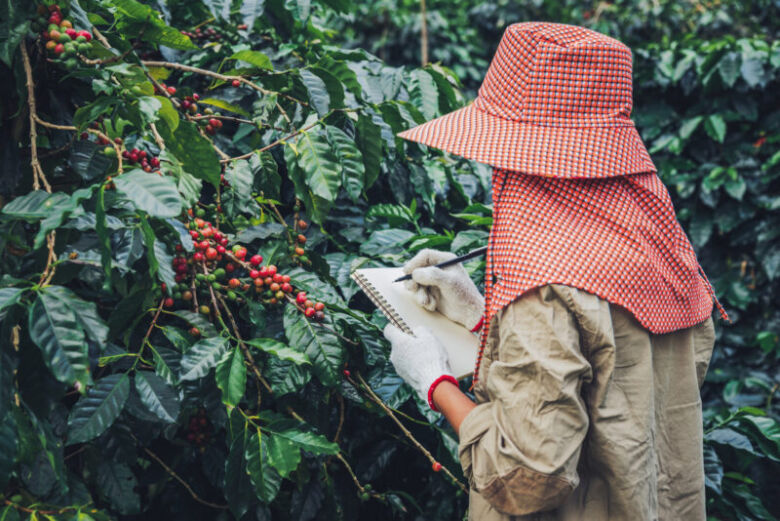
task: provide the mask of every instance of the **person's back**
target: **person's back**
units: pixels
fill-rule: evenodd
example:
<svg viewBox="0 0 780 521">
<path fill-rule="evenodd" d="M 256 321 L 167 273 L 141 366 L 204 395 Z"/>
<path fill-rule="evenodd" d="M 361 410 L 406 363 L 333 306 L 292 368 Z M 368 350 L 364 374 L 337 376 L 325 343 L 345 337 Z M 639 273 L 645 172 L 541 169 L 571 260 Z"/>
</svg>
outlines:
<svg viewBox="0 0 780 521">
<path fill-rule="evenodd" d="M 482 379 L 475 389 L 478 405 L 460 425 L 460 459 L 472 488 L 468 518 L 483 521 L 532 520 L 536 521 L 635 520 L 705 520 L 701 406 L 698 394 L 715 340 L 711 318 L 694 327 L 656 336 L 644 329 L 628 311 L 586 292 L 564 285 L 549 285 L 527 293 L 499 312 L 492 323 L 481 367 Z"/>
</svg>

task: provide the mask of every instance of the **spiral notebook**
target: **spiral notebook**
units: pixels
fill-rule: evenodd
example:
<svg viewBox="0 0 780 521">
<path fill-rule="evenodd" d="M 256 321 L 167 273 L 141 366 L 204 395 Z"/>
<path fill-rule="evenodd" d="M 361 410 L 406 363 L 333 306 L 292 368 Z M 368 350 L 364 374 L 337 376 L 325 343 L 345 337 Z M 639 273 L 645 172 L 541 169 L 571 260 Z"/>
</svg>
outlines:
<svg viewBox="0 0 780 521">
<path fill-rule="evenodd" d="M 419 326 L 426 326 L 439 339 L 447 352 L 453 373 L 459 379 L 470 376 L 473 372 L 476 361 L 479 341 L 477 336 L 461 325 L 450 320 L 440 313 L 429 311 L 419 305 L 411 292 L 406 290 L 402 282 L 394 283 L 393 281 L 404 274 L 401 268 L 367 268 L 355 270 L 350 276 L 369 298 L 388 319 L 392 323 L 401 330 L 411 334 L 413 329 Z"/>
</svg>

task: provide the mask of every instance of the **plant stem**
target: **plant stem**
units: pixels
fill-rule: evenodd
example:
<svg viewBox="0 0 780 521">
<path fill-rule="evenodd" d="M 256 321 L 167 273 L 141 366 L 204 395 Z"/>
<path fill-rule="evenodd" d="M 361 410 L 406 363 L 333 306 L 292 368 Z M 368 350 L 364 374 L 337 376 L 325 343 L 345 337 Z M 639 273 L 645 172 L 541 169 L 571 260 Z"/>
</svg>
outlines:
<svg viewBox="0 0 780 521">
<path fill-rule="evenodd" d="M 356 385 L 354 381 L 348 377 L 349 381 L 358 388 L 363 388 L 370 398 L 385 411 L 386 414 L 394 421 L 409 440 L 432 464 L 436 463 L 436 459 L 432 455 L 411 433 L 395 415 L 389 407 L 375 393 L 359 373 L 356 373 L 356 377 L 360 385 Z M 468 493 L 468 489 L 444 466 L 442 466 L 442 471 L 451 479 L 453 483 L 461 489 L 464 493 Z"/>
</svg>

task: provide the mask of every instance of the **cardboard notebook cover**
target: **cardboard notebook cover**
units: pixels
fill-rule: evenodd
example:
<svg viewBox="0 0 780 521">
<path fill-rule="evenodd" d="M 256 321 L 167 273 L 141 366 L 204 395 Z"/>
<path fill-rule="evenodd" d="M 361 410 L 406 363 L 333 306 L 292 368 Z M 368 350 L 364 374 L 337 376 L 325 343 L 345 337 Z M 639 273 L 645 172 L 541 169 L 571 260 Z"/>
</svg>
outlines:
<svg viewBox="0 0 780 521">
<path fill-rule="evenodd" d="M 440 313 L 428 311 L 418 304 L 412 292 L 406 290 L 403 283 L 394 283 L 393 281 L 404 274 L 401 268 L 369 268 L 355 270 L 350 276 L 388 319 L 397 327 L 411 335 L 414 328 L 424 326 L 430 329 L 443 345 L 449 357 L 449 362 L 454 374 L 460 379 L 470 376 L 473 372 L 477 357 L 479 341 L 477 336 L 461 325 L 453 322 Z"/>
</svg>

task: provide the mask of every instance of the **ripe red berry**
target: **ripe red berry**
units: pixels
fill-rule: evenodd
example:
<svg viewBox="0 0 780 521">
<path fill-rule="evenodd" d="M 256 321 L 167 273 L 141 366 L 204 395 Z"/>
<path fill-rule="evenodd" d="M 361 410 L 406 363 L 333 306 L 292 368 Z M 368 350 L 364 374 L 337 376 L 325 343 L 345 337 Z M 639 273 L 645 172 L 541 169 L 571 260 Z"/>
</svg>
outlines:
<svg viewBox="0 0 780 521">
<path fill-rule="evenodd" d="M 219 254 L 223 254 L 226 253 L 226 249 L 224 246 L 220 245 L 219 244 L 216 248 L 216 249 Z"/>
<path fill-rule="evenodd" d="M 91 41 L 92 35 L 88 31 L 84 30 L 80 31 L 79 31 L 78 35 L 86 38 L 87 42 Z"/>
<path fill-rule="evenodd" d="M 312 301 L 308 300 L 307 299 L 304 303 L 304 305 L 307 309 L 308 308 L 314 309 L 314 305 Z"/>
<path fill-rule="evenodd" d="M 274 282 L 269 287 L 271 291 L 275 293 L 279 291 L 280 291 L 281 288 L 279 284 L 275 282 Z"/>
<path fill-rule="evenodd" d="M 208 120 L 208 124 L 211 125 L 214 129 L 220 128 L 221 124 L 221 123 L 218 119 L 212 118 L 211 118 Z"/>
<path fill-rule="evenodd" d="M 213 260 L 217 258 L 218 253 L 216 249 L 210 247 L 206 249 L 205 255 L 208 260 Z"/>
<path fill-rule="evenodd" d="M 236 250 L 234 254 L 236 258 L 240 260 L 244 260 L 248 251 L 245 248 L 241 247 Z"/>
<path fill-rule="evenodd" d="M 304 314 L 307 318 L 311 318 L 314 316 L 315 312 L 316 311 L 312 308 L 306 308 L 304 312 Z"/>
<path fill-rule="evenodd" d="M 435 461 L 432 465 L 432 469 L 434 472 L 438 472 L 442 469 L 442 465 L 438 462 Z"/>
<path fill-rule="evenodd" d="M 198 101 L 200 99 L 199 94 L 195 93 L 193 93 L 192 98 L 196 101 Z"/>
<path fill-rule="evenodd" d="M 195 230 L 191 230 L 190 232 L 190 236 L 195 240 L 199 239 L 200 234 L 199 233 L 199 232 Z"/>
<path fill-rule="evenodd" d="M 234 289 L 238 288 L 241 284 L 241 283 L 238 279 L 234 278 L 231 278 L 228 283 L 230 287 Z"/>
<path fill-rule="evenodd" d="M 314 307 L 316 311 L 322 311 L 325 307 L 324 303 L 320 302 L 317 302 Z"/>
<path fill-rule="evenodd" d="M 61 44 L 57 44 L 54 49 L 54 53 L 57 55 L 61 55 L 64 51 L 65 50 L 64 45 L 60 43 Z"/>
<path fill-rule="evenodd" d="M 204 256 L 201 252 L 197 252 L 193 254 L 193 260 L 197 262 L 201 262 L 204 260 Z"/>
<path fill-rule="evenodd" d="M 344 376 L 348 378 L 352 375 L 348 369 L 344 369 L 343 372 Z"/>
<path fill-rule="evenodd" d="M 181 263 L 176 266 L 175 271 L 178 273 L 185 273 L 188 271 L 188 267 L 186 263 Z"/>
<path fill-rule="evenodd" d="M 278 273 L 277 273 L 273 275 L 272 278 L 275 283 L 281 283 L 282 281 L 282 275 Z"/>
<path fill-rule="evenodd" d="M 299 220 L 298 223 L 298 227 L 302 230 L 303 230 L 307 229 L 308 225 L 304 220 Z"/>
<path fill-rule="evenodd" d="M 165 307 L 172 307 L 174 304 L 174 299 L 170 297 L 169 297 L 165 299 L 164 304 Z"/>
<path fill-rule="evenodd" d="M 274 265 L 269 265 L 268 268 L 268 272 L 269 276 L 272 276 L 277 273 L 277 267 Z"/>
<path fill-rule="evenodd" d="M 237 88 L 238 87 L 239 87 L 241 83 L 240 80 L 236 79 L 235 78 L 232 82 L 232 86 Z"/>
<path fill-rule="evenodd" d="M 305 243 L 307 239 L 304 235 L 300 234 L 297 237 L 297 241 L 302 244 L 304 244 Z"/>
<path fill-rule="evenodd" d="M 296 255 L 301 256 L 305 254 L 305 253 L 304 249 L 300 247 L 296 247 L 294 251 Z"/>
<path fill-rule="evenodd" d="M 171 86 L 166 88 L 167 92 L 171 95 L 175 95 L 176 91 L 176 88 Z"/>
<path fill-rule="evenodd" d="M 291 281 L 291 277 L 288 275 L 283 275 L 282 278 L 282 282 L 287 283 L 288 283 Z"/>
<path fill-rule="evenodd" d="M 194 327 L 192 327 L 189 332 L 190 332 L 191 335 L 195 337 L 199 337 L 200 336 L 200 332 L 198 328 Z"/>
<path fill-rule="evenodd" d="M 252 269 L 249 273 L 250 278 L 255 279 L 259 278 L 260 276 L 260 272 L 257 270 Z"/>
<path fill-rule="evenodd" d="M 210 244 L 208 240 L 203 240 L 198 244 L 198 248 L 204 250 L 206 250 L 208 247 L 209 249 Z"/>
<path fill-rule="evenodd" d="M 281 285 L 281 290 L 286 293 L 288 293 L 292 292 L 292 286 L 288 283 L 286 282 Z"/>
<path fill-rule="evenodd" d="M 307 299 L 307 296 L 305 292 L 299 292 L 296 296 L 296 303 L 301 304 L 301 305 L 305 303 Z"/>
<path fill-rule="evenodd" d="M 225 269 L 227 273 L 232 273 L 235 269 L 235 265 L 231 263 L 227 263 L 225 266 Z"/>
<path fill-rule="evenodd" d="M 269 276 L 268 270 L 266 266 L 264 266 L 259 268 L 260 275 L 263 279 Z"/>
<path fill-rule="evenodd" d="M 251 257 L 249 262 L 254 266 L 258 266 L 262 263 L 263 259 L 264 258 L 260 255 L 255 254 Z"/>
</svg>

